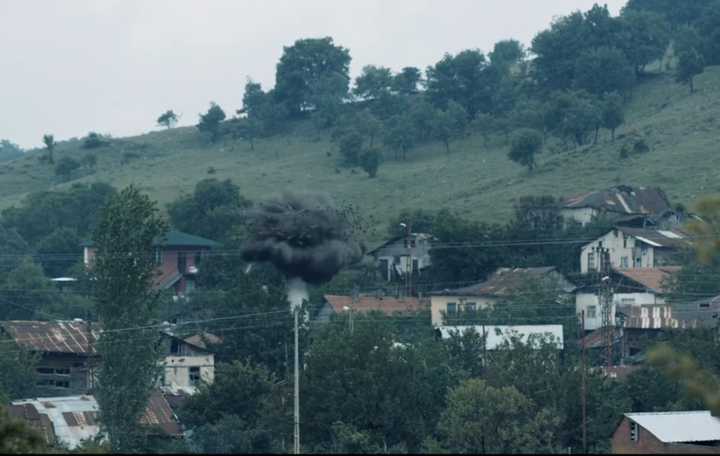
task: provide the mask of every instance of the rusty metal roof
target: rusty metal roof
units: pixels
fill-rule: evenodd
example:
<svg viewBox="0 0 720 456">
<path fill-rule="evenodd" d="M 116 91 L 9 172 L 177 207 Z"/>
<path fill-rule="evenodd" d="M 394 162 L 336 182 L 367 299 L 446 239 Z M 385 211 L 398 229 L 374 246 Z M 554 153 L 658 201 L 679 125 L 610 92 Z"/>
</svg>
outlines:
<svg viewBox="0 0 720 456">
<path fill-rule="evenodd" d="M 596 209 L 625 214 L 659 214 L 672 209 L 665 193 L 659 188 L 634 187 L 621 185 L 604 190 L 595 191 L 567 198 L 563 202 L 563 209 L 576 209 L 588 207 Z"/>
<path fill-rule="evenodd" d="M 651 268 L 615 269 L 613 270 L 617 273 L 645 287 L 650 290 L 658 293 L 662 293 L 666 291 L 664 287 L 667 278 L 672 274 L 680 270 L 680 267 L 672 266 L 665 266 L 667 267 Z"/>
<path fill-rule="evenodd" d="M 472 285 L 464 287 L 433 292 L 430 294 L 438 296 L 480 296 L 499 297 L 511 295 L 516 290 L 530 281 L 534 279 L 541 279 L 554 273 L 558 278 L 560 286 L 563 290 L 569 292 L 576 288 L 557 272 L 555 267 L 551 266 L 549 267 L 515 268 L 499 268 L 485 281 Z"/>
<path fill-rule="evenodd" d="M 385 297 L 359 296 L 354 303 L 352 296 L 332 295 L 324 295 L 325 299 L 337 314 L 343 312 L 345 307 L 351 308 L 355 312 L 361 312 L 380 311 L 388 315 L 398 312 L 416 312 L 422 310 L 423 306 L 417 298 L 410 297 L 400 298 Z"/>
<path fill-rule="evenodd" d="M 140 423 L 152 427 L 159 428 L 163 434 L 171 436 L 178 437 L 182 435 L 182 429 L 170 405 L 163 394 L 159 391 L 155 390 L 151 393 L 148 406 L 140 420 Z"/>
<path fill-rule="evenodd" d="M 86 355 L 96 355 L 94 344 L 96 336 L 90 328 L 88 323 L 83 321 L 2 321 L 0 327 L 19 345 L 32 351 L 51 353 L 66 353 Z"/>
</svg>

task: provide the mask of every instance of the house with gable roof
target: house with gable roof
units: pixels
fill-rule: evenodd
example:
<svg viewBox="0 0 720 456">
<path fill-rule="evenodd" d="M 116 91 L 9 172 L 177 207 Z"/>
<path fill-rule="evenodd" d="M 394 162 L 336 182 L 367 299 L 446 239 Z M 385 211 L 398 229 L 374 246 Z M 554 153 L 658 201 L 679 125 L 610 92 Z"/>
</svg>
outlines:
<svg viewBox="0 0 720 456">
<path fill-rule="evenodd" d="M 199 271 L 198 266 L 199 260 L 212 249 L 220 246 L 220 244 L 212 240 L 170 229 L 163 239 L 155 240 L 155 259 L 157 267 L 157 275 L 153 283 L 153 287 L 160 290 L 171 289 L 177 297 L 191 292 L 195 287 L 195 277 Z M 84 262 L 86 267 L 91 267 L 95 252 L 91 241 L 84 243 Z"/>
<path fill-rule="evenodd" d="M 720 454 L 720 418 L 713 416 L 710 411 L 682 411 L 638 413 L 626 413 L 614 433 L 611 441 L 613 454 Z"/>
<path fill-rule="evenodd" d="M 620 185 L 608 189 L 589 192 L 563 199 L 561 210 L 561 215 L 567 220 L 573 220 L 583 225 L 590 223 L 596 217 L 603 216 L 615 219 L 638 215 L 647 216 L 658 216 L 673 211 L 668 198 L 661 189 L 648 187 L 635 187 L 624 185 Z"/>
</svg>

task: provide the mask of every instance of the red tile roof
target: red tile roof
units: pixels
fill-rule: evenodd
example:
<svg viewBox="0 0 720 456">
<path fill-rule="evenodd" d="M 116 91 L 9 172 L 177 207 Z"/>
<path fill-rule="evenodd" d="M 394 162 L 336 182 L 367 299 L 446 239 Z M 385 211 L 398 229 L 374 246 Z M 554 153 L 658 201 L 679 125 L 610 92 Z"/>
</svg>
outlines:
<svg viewBox="0 0 720 456">
<path fill-rule="evenodd" d="M 362 296 L 358 297 L 354 304 L 351 296 L 331 295 L 324 295 L 325 300 L 327 301 L 336 313 L 344 312 L 344 307 L 349 307 L 358 312 L 367 312 L 375 310 L 380 311 L 388 315 L 398 312 L 416 312 L 422 310 L 424 307 L 418 298 L 410 297 L 401 298 Z"/>
<path fill-rule="evenodd" d="M 41 321 L 2 321 L 0 325 L 5 332 L 19 345 L 33 351 L 53 353 L 68 353 L 92 355 L 97 354 L 94 346 L 95 336 L 91 331 L 87 322 L 79 321 L 55 321 L 51 322 Z"/>
</svg>

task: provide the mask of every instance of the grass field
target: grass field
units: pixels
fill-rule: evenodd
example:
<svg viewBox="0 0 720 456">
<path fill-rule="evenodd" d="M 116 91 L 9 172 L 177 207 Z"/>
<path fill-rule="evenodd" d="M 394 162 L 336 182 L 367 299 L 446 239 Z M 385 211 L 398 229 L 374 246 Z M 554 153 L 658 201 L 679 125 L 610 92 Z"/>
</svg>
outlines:
<svg viewBox="0 0 720 456">
<path fill-rule="evenodd" d="M 298 126 L 295 132 L 257 142 L 254 152 L 246 142 L 228 140 L 211 146 L 192 127 L 153 132 L 140 136 L 115 139 L 111 146 L 95 149 L 99 164 L 96 173 L 57 185 L 52 167 L 39 161 L 40 150 L 30 151 L 25 157 L 0 165 L 0 208 L 18 203 L 28 192 L 69 186 L 72 182 L 104 181 L 119 187 L 135 183 L 163 204 L 192 189 L 197 181 L 209 177 L 233 179 L 246 197 L 256 200 L 287 190 L 328 191 L 336 200 L 353 203 L 381 227 L 386 219 L 404 208 L 455 209 L 476 220 L 505 220 L 511 213 L 513 201 L 521 196 L 545 194 L 564 196 L 620 184 L 661 186 L 674 203 L 690 204 L 700 196 L 720 191 L 720 67 L 713 67 L 697 78 L 697 92 L 691 96 L 686 87 L 674 83 L 669 75 L 656 76 L 636 89 L 628 108 L 626 124 L 618 130 L 618 139 L 613 144 L 604 130 L 599 145 L 564 151 L 558 144 L 548 146 L 540 157 L 538 169 L 531 174 L 506 158 L 507 147 L 500 138 L 494 138 L 487 146 L 478 134 L 452 144 L 449 156 L 441 144 L 430 144 L 413 150 L 404 163 L 388 157 L 374 180 L 361 171 L 336 168 L 337 153 L 326 135 Z M 651 152 L 623 160 L 619 158 L 620 147 L 629 134 L 641 134 L 651 147 Z M 59 143 L 55 159 L 65 156 L 80 158 L 88 152 L 80 147 L 79 139 Z M 123 165 L 122 158 L 128 151 L 141 157 Z"/>
</svg>

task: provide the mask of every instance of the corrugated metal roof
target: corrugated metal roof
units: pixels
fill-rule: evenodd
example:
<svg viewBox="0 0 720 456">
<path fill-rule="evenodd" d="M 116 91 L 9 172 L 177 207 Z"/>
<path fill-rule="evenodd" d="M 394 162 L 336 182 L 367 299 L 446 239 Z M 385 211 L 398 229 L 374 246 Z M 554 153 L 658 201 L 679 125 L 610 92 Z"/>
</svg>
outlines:
<svg viewBox="0 0 720 456">
<path fill-rule="evenodd" d="M 87 322 L 79 321 L 55 321 L 51 322 L 41 321 L 2 321 L 0 325 L 17 344 L 30 350 L 49 353 L 68 353 L 90 355 L 96 354 L 94 343 L 96 335 L 91 330 Z"/>
<path fill-rule="evenodd" d="M 668 199 L 662 190 L 658 188 L 633 187 L 623 185 L 604 190 L 590 192 L 565 199 L 563 209 L 574 209 L 587 207 L 626 214 L 659 214 L 671 209 Z"/>
<path fill-rule="evenodd" d="M 692 245 L 691 241 L 688 239 L 688 235 L 682 231 L 677 229 L 669 230 L 659 230 L 625 227 L 617 227 L 618 230 L 641 241 L 654 247 L 669 248 L 673 248 L 688 247 Z"/>
<path fill-rule="evenodd" d="M 327 301 L 336 313 L 340 313 L 344 311 L 344 307 L 350 307 L 356 312 L 367 312 L 375 310 L 380 311 L 388 315 L 391 315 L 396 312 L 416 312 L 424 309 L 421 303 L 417 298 L 411 297 L 400 298 L 384 297 L 359 296 L 354 304 L 351 296 L 333 295 L 324 295 L 325 300 Z"/>
<path fill-rule="evenodd" d="M 663 284 L 670 275 L 680 270 L 680 267 L 676 267 L 668 266 L 669 267 L 651 268 L 615 269 L 615 272 L 655 292 L 661 293 L 665 291 Z"/>
<path fill-rule="evenodd" d="M 711 415 L 710 411 L 681 411 L 677 412 L 641 413 L 626 413 L 625 416 L 651 433 L 661 441 L 665 443 L 699 442 L 720 440 L 720 419 Z"/>
<path fill-rule="evenodd" d="M 564 342 L 562 325 L 475 325 L 473 326 L 440 326 L 439 328 L 443 339 L 451 338 L 451 334 L 461 334 L 468 330 L 474 329 L 479 335 L 486 334 L 486 349 L 493 350 L 510 339 L 513 335 L 518 336 L 523 343 L 527 343 L 529 336 L 552 336 L 556 344 L 558 349 L 562 349 Z"/>
<path fill-rule="evenodd" d="M 12 402 L 10 406 L 10 413 L 15 417 L 25 419 L 45 434 L 49 443 L 55 440 L 66 445 L 72 450 L 84 440 L 96 437 L 100 431 L 98 422 L 99 408 L 97 401 L 92 395 L 75 396 L 42 398 L 18 400 Z M 168 402 L 162 393 L 156 390 L 151 393 L 148 406 L 140 420 L 142 424 L 160 429 L 161 434 L 177 437 L 182 435 L 182 429 Z"/>
</svg>

